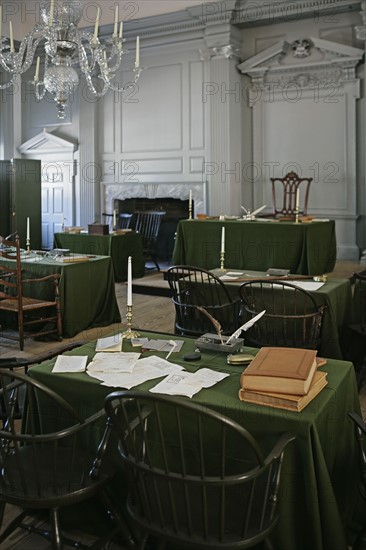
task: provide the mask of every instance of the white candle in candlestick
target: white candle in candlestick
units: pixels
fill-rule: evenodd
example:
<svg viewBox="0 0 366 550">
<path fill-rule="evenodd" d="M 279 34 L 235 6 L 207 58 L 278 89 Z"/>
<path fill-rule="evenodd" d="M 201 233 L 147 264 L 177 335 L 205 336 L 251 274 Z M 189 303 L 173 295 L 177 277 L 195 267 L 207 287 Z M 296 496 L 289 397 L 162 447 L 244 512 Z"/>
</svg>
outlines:
<svg viewBox="0 0 366 550">
<path fill-rule="evenodd" d="M 123 23 L 121 20 L 119 30 L 119 38 L 122 39 L 123 29 Z"/>
<path fill-rule="evenodd" d="M 140 38 L 141 37 L 137 36 L 136 41 L 136 54 L 135 67 L 138 68 L 140 64 L 140 54 L 139 50 L 140 46 Z"/>
<path fill-rule="evenodd" d="M 29 242 L 30 238 L 30 219 L 31 218 L 27 217 L 27 227 L 26 238 Z"/>
<path fill-rule="evenodd" d="M 295 207 L 298 211 L 299 207 L 299 189 L 297 189 L 296 194 L 296 203 Z"/>
<path fill-rule="evenodd" d="M 54 0 L 51 0 L 50 8 L 49 19 L 49 26 L 50 28 L 53 24 L 54 12 Z"/>
<path fill-rule="evenodd" d="M 221 253 L 225 253 L 225 227 L 222 227 L 221 240 Z"/>
<path fill-rule="evenodd" d="M 10 40 L 10 51 L 13 52 L 14 52 L 14 46 L 13 29 L 12 23 L 10 20 L 9 24 Z"/>
<path fill-rule="evenodd" d="M 100 15 L 100 7 L 98 6 L 97 10 L 97 14 L 95 24 L 94 32 L 93 41 L 96 42 L 98 37 L 98 31 Z"/>
<path fill-rule="evenodd" d="M 113 37 L 117 37 L 118 23 L 118 9 L 119 11 L 118 3 L 115 8 L 115 12 L 114 25 Z"/>
<path fill-rule="evenodd" d="M 130 255 L 128 258 L 127 283 L 127 306 L 132 306 L 132 258 Z"/>
<path fill-rule="evenodd" d="M 193 209 L 192 208 L 192 190 L 190 190 L 189 193 L 189 210 Z"/>
<path fill-rule="evenodd" d="M 38 82 L 39 78 L 40 59 L 39 55 L 37 58 L 35 74 L 34 81 Z"/>
<path fill-rule="evenodd" d="M 117 227 L 117 211 L 118 210 L 114 209 L 113 216 L 113 225 L 116 230 Z"/>
</svg>

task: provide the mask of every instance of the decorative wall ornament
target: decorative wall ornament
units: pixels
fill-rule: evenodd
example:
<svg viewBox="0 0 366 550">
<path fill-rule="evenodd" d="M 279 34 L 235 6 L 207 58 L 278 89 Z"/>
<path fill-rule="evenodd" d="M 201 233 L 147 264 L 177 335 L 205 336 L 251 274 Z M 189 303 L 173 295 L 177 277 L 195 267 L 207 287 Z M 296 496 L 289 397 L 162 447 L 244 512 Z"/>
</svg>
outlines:
<svg viewBox="0 0 366 550">
<path fill-rule="evenodd" d="M 362 18 L 363 24 L 364 25 L 359 26 L 355 26 L 356 35 L 357 39 L 362 40 L 366 40 L 366 0 L 362 0 L 361 5 L 361 10 L 360 14 Z"/>
<path fill-rule="evenodd" d="M 239 58 L 240 50 L 230 44 L 222 46 L 207 48 L 199 50 L 200 54 L 201 61 L 208 61 L 214 58 L 219 58 L 232 59 L 234 56 Z"/>
<path fill-rule="evenodd" d="M 293 56 L 299 58 L 305 58 L 309 56 L 310 54 L 310 49 L 311 45 L 309 41 L 305 39 L 306 40 L 297 40 L 292 43 L 291 47 L 293 51 Z"/>
</svg>

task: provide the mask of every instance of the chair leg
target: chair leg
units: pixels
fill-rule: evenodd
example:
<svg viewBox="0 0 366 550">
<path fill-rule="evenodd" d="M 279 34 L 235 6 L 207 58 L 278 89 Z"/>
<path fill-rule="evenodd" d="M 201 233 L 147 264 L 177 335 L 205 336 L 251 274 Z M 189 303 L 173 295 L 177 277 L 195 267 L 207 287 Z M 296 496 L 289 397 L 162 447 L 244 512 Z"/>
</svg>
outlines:
<svg viewBox="0 0 366 550">
<path fill-rule="evenodd" d="M 59 510 L 58 508 L 54 508 L 50 510 L 50 519 L 52 535 L 52 549 L 55 550 L 62 550 L 63 548 L 59 523 Z"/>
</svg>

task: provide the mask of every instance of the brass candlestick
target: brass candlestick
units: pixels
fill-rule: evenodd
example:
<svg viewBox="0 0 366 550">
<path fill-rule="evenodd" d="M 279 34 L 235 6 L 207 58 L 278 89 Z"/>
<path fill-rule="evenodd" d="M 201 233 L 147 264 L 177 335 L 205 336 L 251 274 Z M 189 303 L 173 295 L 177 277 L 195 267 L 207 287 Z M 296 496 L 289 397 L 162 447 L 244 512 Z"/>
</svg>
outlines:
<svg viewBox="0 0 366 550">
<path fill-rule="evenodd" d="M 187 219 L 191 220 L 193 219 L 192 214 L 192 204 L 189 204 L 189 218 Z"/>
<path fill-rule="evenodd" d="M 126 315 L 127 321 L 127 330 L 122 333 L 122 338 L 129 339 L 133 338 L 137 338 L 141 335 L 136 331 L 132 330 L 131 325 L 132 327 L 132 316 L 133 318 L 132 309 L 132 305 L 127 305 L 127 311 Z"/>
<path fill-rule="evenodd" d="M 30 252 L 30 238 L 27 238 L 26 241 L 26 250 L 29 255 Z"/>
<path fill-rule="evenodd" d="M 225 253 L 224 251 L 221 251 L 220 256 L 220 269 L 224 271 L 225 269 L 224 267 Z"/>
<path fill-rule="evenodd" d="M 299 223 L 299 206 L 296 206 L 295 211 L 295 223 Z"/>
</svg>

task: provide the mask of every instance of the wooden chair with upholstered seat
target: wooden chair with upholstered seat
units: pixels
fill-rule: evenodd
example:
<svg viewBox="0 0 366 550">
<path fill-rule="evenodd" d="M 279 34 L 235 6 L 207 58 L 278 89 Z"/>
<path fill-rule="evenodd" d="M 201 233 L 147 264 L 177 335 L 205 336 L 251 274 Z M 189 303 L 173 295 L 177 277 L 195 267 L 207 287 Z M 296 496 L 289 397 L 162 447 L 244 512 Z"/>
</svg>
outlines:
<svg viewBox="0 0 366 550">
<path fill-rule="evenodd" d="M 2 241 L 0 248 L 0 312 L 7 316 L 3 323 L 2 336 L 11 339 L 19 340 L 20 351 L 24 349 L 24 339 L 30 337 L 34 338 L 55 333 L 60 341 L 62 337 L 62 320 L 59 293 L 59 286 L 60 274 L 52 274 L 39 278 L 23 278 L 21 263 L 19 240 L 18 235 L 15 241 Z M 17 329 L 15 333 L 11 330 L 5 330 L 4 326 L 11 321 L 10 317 L 15 315 L 17 319 L 16 325 Z"/>
<path fill-rule="evenodd" d="M 241 325 L 241 301 L 239 295 L 233 298 L 221 280 L 211 272 L 197 267 L 183 265 L 171 266 L 166 272 L 165 278 L 168 282 L 172 293 L 172 298 L 175 308 L 176 316 L 174 332 L 191 336 L 198 336 L 216 331 L 210 320 L 197 306 L 202 308 L 220 323 L 223 335 L 230 335 Z"/>
<path fill-rule="evenodd" d="M 279 436 L 266 457 L 252 435 L 242 426 L 222 413 L 183 398 L 130 390 L 113 392 L 106 397 L 105 404 L 107 415 L 118 438 L 118 449 L 122 468 L 125 473 L 128 486 L 127 510 L 133 523 L 141 532 L 140 549 L 149 548 L 150 536 L 158 541 L 158 548 L 174 548 L 242 550 L 264 542 L 267 548 L 272 548 L 269 538 L 279 519 L 278 506 L 278 495 L 281 478 L 281 468 L 286 445 L 296 438 L 288 433 Z"/>
<path fill-rule="evenodd" d="M 280 280 L 258 279 L 242 283 L 239 292 L 242 299 L 243 315 L 243 323 L 265 310 L 265 314 L 250 328 L 245 332 L 245 343 L 250 346 L 259 347 L 265 346 L 288 347 L 311 349 L 319 349 L 321 344 L 321 333 L 323 317 L 325 306 L 318 306 L 313 297 L 309 292 L 291 283 Z"/>
<path fill-rule="evenodd" d="M 307 214 L 310 185 L 312 181 L 312 178 L 305 178 L 299 177 L 297 173 L 291 171 L 281 178 L 271 178 L 273 203 L 272 206 L 273 210 L 272 214 L 276 217 L 277 216 L 295 218 L 296 214 L 296 198 L 297 192 L 299 189 L 299 216 L 306 216 Z"/>
</svg>

